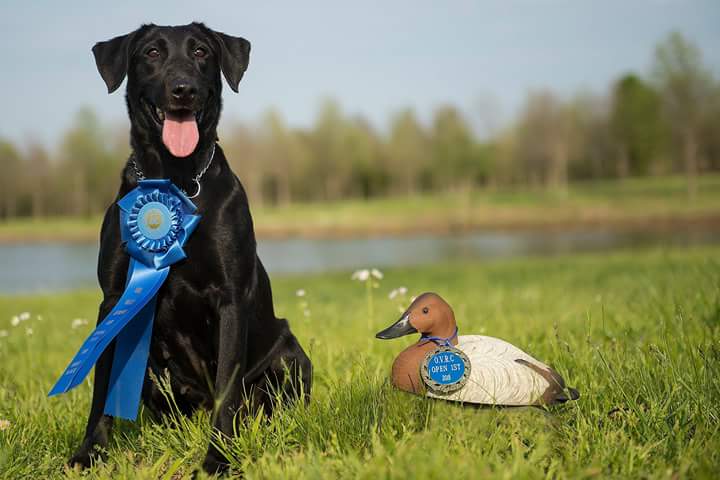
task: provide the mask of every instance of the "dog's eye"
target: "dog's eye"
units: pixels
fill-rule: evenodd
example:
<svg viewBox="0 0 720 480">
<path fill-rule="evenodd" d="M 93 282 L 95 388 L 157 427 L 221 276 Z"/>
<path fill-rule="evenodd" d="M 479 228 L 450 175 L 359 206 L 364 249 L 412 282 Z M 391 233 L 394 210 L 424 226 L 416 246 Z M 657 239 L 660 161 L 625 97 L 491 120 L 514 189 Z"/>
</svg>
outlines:
<svg viewBox="0 0 720 480">
<path fill-rule="evenodd" d="M 206 56 L 207 54 L 207 52 L 204 48 L 200 47 L 199 47 L 194 50 L 194 55 L 199 58 L 202 58 Z"/>
<path fill-rule="evenodd" d="M 146 51 L 146 54 L 148 57 L 155 58 L 159 57 L 160 53 L 158 49 L 156 48 L 151 48 Z"/>
<path fill-rule="evenodd" d="M 429 312 L 429 308 L 428 307 L 424 307 L 422 310 L 423 313 L 426 314 Z"/>
</svg>

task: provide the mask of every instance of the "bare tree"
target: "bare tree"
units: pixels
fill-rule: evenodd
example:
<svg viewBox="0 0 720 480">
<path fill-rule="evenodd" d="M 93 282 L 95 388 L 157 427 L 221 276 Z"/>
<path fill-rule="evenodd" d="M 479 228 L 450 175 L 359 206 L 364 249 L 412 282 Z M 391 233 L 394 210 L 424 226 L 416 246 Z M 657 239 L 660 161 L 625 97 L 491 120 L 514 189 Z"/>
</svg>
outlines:
<svg viewBox="0 0 720 480">
<path fill-rule="evenodd" d="M 708 113 L 708 100 L 712 97 L 713 81 L 712 75 L 703 64 L 700 50 L 678 32 L 673 32 L 656 47 L 653 69 L 653 75 L 663 98 L 665 112 L 683 162 L 687 178 L 688 194 L 693 199 L 697 193 L 697 178 L 699 171 L 698 155 L 701 129 Z"/>
<path fill-rule="evenodd" d="M 566 190 L 568 178 L 568 167 L 571 150 L 569 131 L 571 119 L 567 108 L 549 91 L 532 92 L 528 97 L 517 128 L 515 153 L 517 165 L 525 170 L 528 183 L 532 185 L 543 185 L 552 190 Z"/>
<path fill-rule="evenodd" d="M 344 139 L 345 121 L 342 112 L 338 103 L 331 99 L 325 99 L 322 103 L 321 108 L 311 135 L 313 152 L 315 159 L 315 169 L 314 175 L 321 187 L 324 199 L 329 200 L 336 200 L 342 198 L 343 188 L 350 174 L 349 169 L 344 157 L 344 148 L 343 143 Z"/>
<path fill-rule="evenodd" d="M 50 169 L 49 156 L 44 147 L 36 141 L 30 140 L 26 157 L 28 174 L 29 172 L 29 177 L 25 183 L 25 189 L 29 192 L 31 203 L 30 213 L 35 218 L 47 215 L 48 194 L 50 183 L 49 173 Z"/>
<path fill-rule="evenodd" d="M 242 182 L 249 198 L 256 204 L 261 205 L 263 200 L 262 195 L 262 179 L 263 173 L 262 168 L 261 155 L 257 132 L 249 126 L 244 124 L 237 124 L 227 128 L 221 136 L 221 144 L 231 166 Z"/>
</svg>

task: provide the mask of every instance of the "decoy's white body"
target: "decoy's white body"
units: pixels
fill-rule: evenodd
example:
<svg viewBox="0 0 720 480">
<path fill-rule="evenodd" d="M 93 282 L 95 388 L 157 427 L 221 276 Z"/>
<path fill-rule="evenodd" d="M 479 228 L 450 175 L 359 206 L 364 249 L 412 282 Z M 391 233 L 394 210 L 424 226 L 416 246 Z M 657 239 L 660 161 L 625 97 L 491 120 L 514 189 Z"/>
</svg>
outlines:
<svg viewBox="0 0 720 480">
<path fill-rule="evenodd" d="M 376 338 L 389 339 L 413 333 L 424 332 L 419 341 L 406 349 L 397 356 L 392 367 L 392 382 L 397 388 L 413 393 L 435 398 L 466 403 L 512 406 L 551 404 L 577 399 L 579 395 L 575 389 L 565 387 L 564 379 L 554 370 L 508 342 L 492 337 L 476 335 L 457 336 L 457 328 L 451 307 L 438 294 L 426 293 L 416 298 L 408 309 L 396 323 L 377 334 Z M 457 375 L 445 383 L 440 378 L 443 374 L 429 374 L 435 362 L 435 369 L 457 370 Z M 439 364 L 443 357 L 450 362 L 444 365 Z"/>
<path fill-rule="evenodd" d="M 428 389 L 426 394 L 430 397 L 462 402 L 481 404 L 515 406 L 539 404 L 544 392 L 551 386 L 548 380 L 531 368 L 515 360 L 521 359 L 549 372 L 550 368 L 508 342 L 492 337 L 476 335 L 458 336 L 458 342 L 454 347 L 466 354 L 471 364 L 469 376 L 464 386 L 457 390 L 446 394 L 438 394 Z"/>
</svg>

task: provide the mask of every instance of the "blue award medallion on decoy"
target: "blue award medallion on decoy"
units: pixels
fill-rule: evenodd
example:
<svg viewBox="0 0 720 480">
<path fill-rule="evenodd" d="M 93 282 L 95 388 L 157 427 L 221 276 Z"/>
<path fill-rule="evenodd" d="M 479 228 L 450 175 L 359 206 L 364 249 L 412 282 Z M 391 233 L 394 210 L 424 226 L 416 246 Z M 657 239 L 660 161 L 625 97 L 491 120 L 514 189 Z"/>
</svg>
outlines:
<svg viewBox="0 0 720 480">
<path fill-rule="evenodd" d="M 467 383 L 471 369 L 471 363 L 466 354 L 452 345 L 451 340 L 457 337 L 457 326 L 454 333 L 450 338 L 437 337 L 425 335 L 421 335 L 421 341 L 425 340 L 435 342 L 438 347 L 426 355 L 420 366 L 421 378 L 428 389 L 437 394 L 445 394 L 453 392 L 461 388 Z"/>
<path fill-rule="evenodd" d="M 130 259 L 125 290 L 116 305 L 86 340 L 50 392 L 49 396 L 66 392 L 80 384 L 112 340 L 116 341 L 109 386 L 104 411 L 107 415 L 134 420 L 137 416 L 148 357 L 154 317 L 157 292 L 167 278 L 171 265 L 187 257 L 182 247 L 196 227 L 200 217 L 195 215 L 196 207 L 183 192 L 168 180 L 141 180 L 137 187 L 119 201 L 121 238 Z"/>
</svg>

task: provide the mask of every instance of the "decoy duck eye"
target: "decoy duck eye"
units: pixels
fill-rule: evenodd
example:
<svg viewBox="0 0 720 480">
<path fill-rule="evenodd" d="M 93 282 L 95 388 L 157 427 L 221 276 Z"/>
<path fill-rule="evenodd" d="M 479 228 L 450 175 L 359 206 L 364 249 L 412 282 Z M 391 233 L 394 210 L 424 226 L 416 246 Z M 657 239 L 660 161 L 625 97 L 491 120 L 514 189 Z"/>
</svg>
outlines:
<svg viewBox="0 0 720 480">
<path fill-rule="evenodd" d="M 429 312 L 429 308 L 428 307 L 424 307 L 422 310 L 423 313 L 426 314 Z"/>
</svg>

